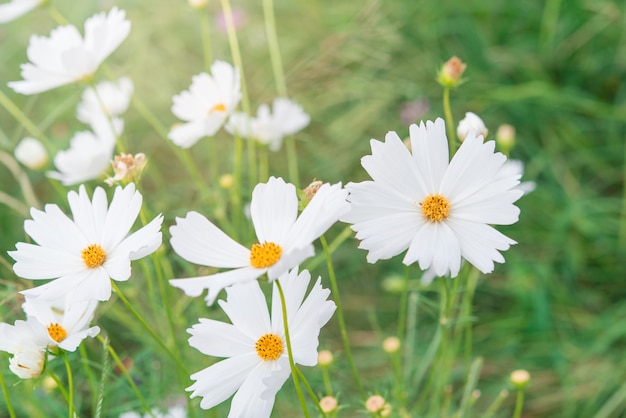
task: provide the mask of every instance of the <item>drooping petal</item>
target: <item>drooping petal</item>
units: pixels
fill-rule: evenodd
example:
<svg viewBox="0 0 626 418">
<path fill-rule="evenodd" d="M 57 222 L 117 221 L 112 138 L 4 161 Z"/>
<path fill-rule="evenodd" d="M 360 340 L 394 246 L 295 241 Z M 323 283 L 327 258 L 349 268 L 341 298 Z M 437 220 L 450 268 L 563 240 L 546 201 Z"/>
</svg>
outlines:
<svg viewBox="0 0 626 418">
<path fill-rule="evenodd" d="M 191 336 L 189 339 L 190 346 L 195 348 L 202 353 L 206 355 L 225 358 L 237 356 L 252 352 L 256 340 L 250 338 L 233 325 L 222 322 L 216 320 L 200 318 L 199 323 L 186 330 Z"/>
<path fill-rule="evenodd" d="M 218 295 L 223 289 L 236 283 L 242 283 L 248 281 L 254 280 L 262 275 L 266 271 L 263 269 L 258 269 L 251 267 L 245 267 L 211 275 L 191 278 L 172 279 L 168 282 L 173 286 L 182 289 L 187 295 L 195 297 L 201 295 L 204 289 L 208 289 L 208 293 L 206 299 L 208 305 L 212 305 Z"/>
</svg>

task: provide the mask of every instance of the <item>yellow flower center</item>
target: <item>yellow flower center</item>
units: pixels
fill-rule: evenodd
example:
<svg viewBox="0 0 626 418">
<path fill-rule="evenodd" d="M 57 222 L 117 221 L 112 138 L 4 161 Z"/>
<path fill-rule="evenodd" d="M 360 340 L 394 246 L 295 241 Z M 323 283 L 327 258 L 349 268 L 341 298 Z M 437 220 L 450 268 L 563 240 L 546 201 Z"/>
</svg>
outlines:
<svg viewBox="0 0 626 418">
<path fill-rule="evenodd" d="M 281 337 L 275 334 L 265 334 L 258 339 L 255 345 L 255 349 L 259 357 L 265 361 L 270 360 L 276 360 L 280 357 L 283 352 L 283 343 Z"/>
<path fill-rule="evenodd" d="M 96 244 L 92 244 L 87 247 L 81 251 L 81 255 L 83 260 L 85 264 L 88 268 L 93 268 L 100 267 L 105 262 L 106 258 L 106 253 L 100 245 Z"/>
<path fill-rule="evenodd" d="M 56 323 L 49 325 L 47 329 L 49 335 L 55 342 L 59 343 L 63 341 L 66 337 L 67 336 L 67 332 L 62 326 L 57 323 Z"/>
<path fill-rule="evenodd" d="M 225 104 L 221 103 L 218 103 L 211 108 L 208 113 L 210 114 L 216 112 L 226 112 L 226 108 Z"/>
<path fill-rule="evenodd" d="M 420 204 L 422 213 L 426 218 L 432 222 L 440 222 L 448 218 L 450 212 L 451 204 L 447 198 L 440 194 L 436 194 L 432 195 L 428 195 Z"/>
<path fill-rule="evenodd" d="M 250 265 L 256 268 L 266 268 L 275 264 L 280 258 L 282 254 L 282 248 L 278 245 L 272 242 L 265 242 L 261 244 L 255 243 L 252 247 L 250 253 Z"/>
</svg>

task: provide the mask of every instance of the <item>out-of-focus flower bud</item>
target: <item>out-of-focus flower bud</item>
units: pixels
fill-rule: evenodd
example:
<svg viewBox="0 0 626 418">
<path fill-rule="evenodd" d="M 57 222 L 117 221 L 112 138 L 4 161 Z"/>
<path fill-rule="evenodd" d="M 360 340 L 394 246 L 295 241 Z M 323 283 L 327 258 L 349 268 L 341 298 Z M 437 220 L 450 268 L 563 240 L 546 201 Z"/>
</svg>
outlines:
<svg viewBox="0 0 626 418">
<path fill-rule="evenodd" d="M 147 162 L 145 155 L 146 154 L 140 153 L 134 155 L 122 153 L 111 162 L 115 174 L 113 177 L 105 179 L 105 183 L 111 186 L 116 183 L 122 181 L 127 183 L 138 180 Z"/>
<path fill-rule="evenodd" d="M 338 405 L 338 403 L 337 399 L 331 396 L 326 396 L 321 399 L 320 400 L 320 407 L 324 413 L 328 414 L 333 412 L 337 409 Z"/>
<path fill-rule="evenodd" d="M 471 112 L 467 112 L 465 116 L 459 123 L 457 127 L 457 135 L 460 141 L 464 141 L 465 137 L 466 138 L 472 130 L 477 136 L 482 135 L 485 139 L 488 133 L 488 130 L 483 121 L 479 116 Z"/>
<path fill-rule="evenodd" d="M 511 151 L 515 144 L 516 130 L 512 125 L 506 124 L 501 124 L 496 133 L 496 142 L 500 150 L 506 155 Z"/>
<path fill-rule="evenodd" d="M 395 353 L 399 350 L 401 345 L 401 341 L 396 337 L 389 337 L 384 340 L 382 345 L 383 349 L 385 352 L 390 354 Z"/>
<path fill-rule="evenodd" d="M 454 56 L 443 65 L 438 74 L 437 80 L 441 85 L 445 87 L 452 88 L 458 86 L 462 82 L 461 78 L 467 66 L 466 64 L 461 61 L 458 57 Z"/>
<path fill-rule="evenodd" d="M 333 355 L 331 351 L 327 350 L 321 350 L 318 354 L 318 365 L 326 367 L 332 364 L 333 360 Z"/>
<path fill-rule="evenodd" d="M 511 373 L 510 378 L 510 382 L 518 389 L 524 389 L 528 384 L 530 380 L 530 375 L 528 371 L 521 369 L 520 370 L 516 370 Z"/>
<path fill-rule="evenodd" d="M 48 162 L 49 157 L 47 152 L 41 142 L 34 138 L 26 137 L 15 147 L 14 154 L 16 159 L 25 166 L 33 170 L 40 169 Z"/>
<path fill-rule="evenodd" d="M 207 0 L 188 0 L 189 5 L 194 8 L 196 9 L 200 9 L 205 8 L 208 4 L 209 1 Z"/>
</svg>

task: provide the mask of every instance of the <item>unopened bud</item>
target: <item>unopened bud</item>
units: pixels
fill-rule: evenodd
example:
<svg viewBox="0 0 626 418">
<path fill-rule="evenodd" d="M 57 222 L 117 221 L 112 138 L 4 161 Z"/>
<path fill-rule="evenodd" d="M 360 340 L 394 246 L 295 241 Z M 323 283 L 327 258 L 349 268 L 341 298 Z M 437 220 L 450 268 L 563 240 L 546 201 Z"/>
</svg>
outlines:
<svg viewBox="0 0 626 418">
<path fill-rule="evenodd" d="M 386 404 L 385 400 L 382 396 L 378 395 L 373 395 L 368 398 L 365 403 L 365 406 L 368 412 L 377 413 L 382 411 Z"/>
<path fill-rule="evenodd" d="M 208 4 L 208 0 L 188 0 L 189 5 L 194 8 L 197 9 L 201 9 L 207 6 Z"/>
<path fill-rule="evenodd" d="M 26 137 L 17 145 L 14 151 L 15 158 L 25 166 L 33 170 L 40 169 L 48 162 L 48 154 L 41 142 L 33 138 Z"/>
<path fill-rule="evenodd" d="M 327 350 L 321 350 L 318 354 L 318 362 L 320 366 L 325 366 L 323 367 L 329 366 L 332 364 L 333 360 L 333 355 L 331 351 Z"/>
<path fill-rule="evenodd" d="M 454 56 L 443 65 L 438 74 L 438 81 L 441 85 L 445 87 L 452 88 L 458 86 L 461 82 L 461 78 L 467 66 L 466 64 L 461 61 L 458 57 Z"/>
<path fill-rule="evenodd" d="M 516 370 L 511 373 L 510 378 L 511 383 L 518 389 L 522 389 L 528 385 L 530 379 L 530 375 L 528 371 L 520 369 L 521 370 Z"/>
<path fill-rule="evenodd" d="M 504 154 L 508 154 L 515 144 L 516 131 L 514 126 L 508 124 L 500 125 L 496 133 L 496 142 L 499 148 Z"/>
<path fill-rule="evenodd" d="M 230 189 L 233 186 L 234 182 L 234 178 L 232 174 L 223 174 L 219 179 L 219 183 L 220 187 L 226 190 Z"/>
<path fill-rule="evenodd" d="M 311 183 L 304 189 L 303 190 L 304 196 L 307 201 L 311 201 L 312 199 L 323 184 L 323 182 L 318 180 L 316 180 Z"/>
<path fill-rule="evenodd" d="M 395 353 L 400 349 L 401 343 L 400 339 L 394 336 L 386 338 L 383 342 L 382 347 L 385 352 L 390 354 Z"/>
<path fill-rule="evenodd" d="M 471 112 L 467 112 L 464 119 L 460 121 L 457 127 L 457 135 L 460 141 L 464 141 L 467 136 L 472 132 L 477 136 L 482 135 L 485 139 L 488 133 L 488 130 L 483 121 L 479 116 Z"/>
<path fill-rule="evenodd" d="M 337 409 L 338 405 L 337 399 L 331 396 L 326 396 L 321 399 L 320 400 L 320 407 L 324 413 L 329 414 L 327 413 L 331 413 Z"/>
<path fill-rule="evenodd" d="M 122 181 L 126 183 L 132 182 L 140 178 L 142 172 L 147 162 L 146 155 L 142 153 L 134 154 L 136 155 L 122 153 L 114 158 L 114 159 L 111 163 L 115 176 L 105 179 L 105 183 L 111 186 L 114 184 Z"/>
</svg>

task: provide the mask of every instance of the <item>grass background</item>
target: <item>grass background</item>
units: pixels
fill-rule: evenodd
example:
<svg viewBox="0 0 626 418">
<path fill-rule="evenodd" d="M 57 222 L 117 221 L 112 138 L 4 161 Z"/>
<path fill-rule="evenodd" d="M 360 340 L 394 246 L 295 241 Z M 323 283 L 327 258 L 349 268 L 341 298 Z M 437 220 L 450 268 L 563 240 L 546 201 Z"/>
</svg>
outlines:
<svg viewBox="0 0 626 418">
<path fill-rule="evenodd" d="M 480 114 L 493 136 L 499 123 L 510 123 L 517 128 L 517 145 L 511 156 L 526 162 L 526 179 L 535 181 L 538 189 L 518 202 L 523 212 L 518 224 L 500 229 L 520 243 L 505 254 L 507 263 L 480 281 L 475 300 L 474 353 L 486 359 L 479 386 L 487 403 L 505 386 L 509 371 L 523 367 L 532 373 L 525 410 L 526 417 L 626 417 L 626 303 L 626 262 L 625 125 L 626 27 L 624 2 L 578 0 L 521 2 L 494 0 L 439 1 L 276 1 L 277 28 L 289 93 L 312 117 L 311 125 L 297 136 L 302 187 L 315 177 L 332 182 L 358 181 L 367 178 L 359 159 L 370 152 L 369 138 L 382 139 L 387 131 L 409 132 L 399 116 L 404 103 L 420 99 L 430 104 L 422 119 L 442 117 L 441 90 L 434 80 L 438 67 L 454 54 L 467 63 L 466 83 L 451 94 L 456 121 L 468 110 Z M 52 3 L 80 29 L 85 18 L 114 4 L 125 9 L 134 26 L 129 37 L 107 62 L 113 74 L 132 77 L 137 94 L 167 127 L 177 121 L 170 111 L 172 95 L 188 87 L 192 76 L 205 69 L 198 14 L 183 1 L 135 0 L 79 2 L 59 0 Z M 389 391 L 388 362 L 379 347 L 380 338 L 395 333 L 397 295 L 383 291 L 382 280 L 402 271 L 399 258 L 372 266 L 365 264 L 365 252 L 355 250 L 356 243 L 348 239 L 335 256 L 352 339 L 371 391 Z M 173 151 L 132 108 L 126 115 L 125 139 L 130 151 L 147 153 L 151 161 L 143 183 L 144 199 L 151 212 L 164 212 L 167 225 L 191 209 L 209 214 L 229 209 L 219 203 L 207 204 Z M 119 301 L 112 300 L 100 307 L 98 322 L 120 354 L 134 358 L 133 374 L 149 402 L 158 406 L 180 401 L 186 382 L 178 380 L 166 358 L 131 318 Z M 176 314 L 176 333 L 169 333 L 160 307 L 162 294 L 141 282 L 152 267 L 147 263 L 134 264 L 139 278 L 124 284 L 125 293 L 142 309 L 155 329 L 171 344 L 177 343 L 196 371 L 210 363 L 187 346 L 184 330 L 200 316 L 221 315 L 172 289 L 167 292 Z M 266 41 L 261 3 L 249 1 L 232 2 L 246 17 L 238 33 L 251 106 L 271 101 L 276 93 Z M 83 130 L 72 117 L 82 87 L 68 86 L 33 97 L 18 96 L 5 87 L 0 88 L 63 150 L 74 131 Z M 44 10 L 39 10 L 0 28 L 1 81 L 17 80 L 30 33 L 47 34 L 55 25 Z M 63 416 L 66 407 L 58 393 L 47 391 L 43 382 L 20 382 L 3 366 L 2 371 L 23 416 Z M 0 267 L 1 320 L 11 323 L 21 315 L 16 291 L 32 285 L 15 277 L 7 262 Z M 335 323 L 322 332 L 322 346 L 336 350 L 339 360 L 334 374 L 341 399 L 358 408 L 343 359 Z M 113 373 L 106 386 L 105 417 L 139 407 L 123 379 Z M 24 239 L 22 216 L 2 206 L 0 210 L 0 256 L 8 262 L 7 252 Z M 0 108 L 0 146 L 9 152 L 26 133 L 7 112 Z M 28 172 L 40 201 L 67 205 L 41 172 Z M 226 36 L 212 18 L 212 57 L 232 61 Z M 214 184 L 208 173 L 209 148 L 204 140 L 192 148 L 191 156 L 208 185 Z M 275 416 L 298 415 L 290 382 L 278 396 Z M 417 328 L 420 348 L 427 345 L 435 319 L 425 308 Z M 217 151 L 225 157 L 219 172 L 228 172 L 232 141 L 223 133 L 216 137 Z M 19 198 L 20 190 L 9 171 L 0 166 L 1 190 Z M 287 176 L 284 152 L 271 155 L 270 174 Z M 102 352 L 96 341 L 85 344 L 97 375 Z M 195 270 L 172 254 L 169 258 L 178 274 Z M 306 372 L 321 391 L 318 370 Z M 501 416 L 510 416 L 513 399 L 507 399 Z M 219 15 L 219 1 L 211 2 L 208 14 Z M 85 410 L 89 410 L 89 387 L 83 387 Z M 247 198 L 253 185 L 247 184 L 241 194 Z M 452 392 L 460 398 L 459 379 Z M 62 363 L 52 364 L 63 376 Z M 425 289 L 424 298 L 437 298 Z"/>
</svg>

